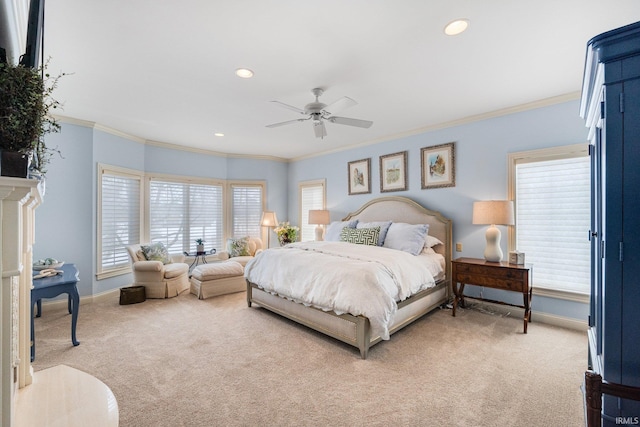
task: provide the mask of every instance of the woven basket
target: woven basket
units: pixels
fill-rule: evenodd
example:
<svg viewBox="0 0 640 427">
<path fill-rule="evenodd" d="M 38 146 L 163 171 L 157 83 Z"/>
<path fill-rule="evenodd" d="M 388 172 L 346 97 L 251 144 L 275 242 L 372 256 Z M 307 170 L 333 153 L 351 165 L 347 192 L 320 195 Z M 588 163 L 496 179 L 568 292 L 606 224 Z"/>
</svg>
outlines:
<svg viewBox="0 0 640 427">
<path fill-rule="evenodd" d="M 127 287 L 120 288 L 120 296 L 119 305 L 125 305 L 138 303 L 145 302 L 146 298 L 145 286 L 131 286 Z"/>
</svg>

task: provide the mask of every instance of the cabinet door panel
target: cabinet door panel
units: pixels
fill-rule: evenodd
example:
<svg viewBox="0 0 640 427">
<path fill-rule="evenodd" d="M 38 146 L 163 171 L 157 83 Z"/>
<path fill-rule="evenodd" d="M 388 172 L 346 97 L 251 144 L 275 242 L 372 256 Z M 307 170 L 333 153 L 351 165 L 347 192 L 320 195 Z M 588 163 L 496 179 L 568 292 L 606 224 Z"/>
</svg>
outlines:
<svg viewBox="0 0 640 427">
<path fill-rule="evenodd" d="M 640 387 L 640 367 L 637 362 L 640 351 L 640 288 L 640 78 L 624 82 L 624 95 L 625 99 L 623 116 L 624 134 L 624 179 L 623 192 L 624 202 L 623 225 L 624 259 L 623 264 L 622 315 L 622 339 L 623 343 L 622 356 L 622 383 L 633 386 Z"/>
</svg>

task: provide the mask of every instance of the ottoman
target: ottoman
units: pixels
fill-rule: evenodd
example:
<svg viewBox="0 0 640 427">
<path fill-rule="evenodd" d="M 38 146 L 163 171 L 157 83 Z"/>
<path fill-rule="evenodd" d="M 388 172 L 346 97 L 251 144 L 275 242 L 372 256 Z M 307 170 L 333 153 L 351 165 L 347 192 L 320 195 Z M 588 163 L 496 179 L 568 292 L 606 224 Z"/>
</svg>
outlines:
<svg viewBox="0 0 640 427">
<path fill-rule="evenodd" d="M 190 282 L 190 292 L 195 295 L 200 299 L 204 299 L 215 296 L 237 292 L 246 291 L 246 282 L 244 278 L 244 270 L 242 265 L 235 261 L 225 261 L 198 265 L 194 268 Z"/>
</svg>

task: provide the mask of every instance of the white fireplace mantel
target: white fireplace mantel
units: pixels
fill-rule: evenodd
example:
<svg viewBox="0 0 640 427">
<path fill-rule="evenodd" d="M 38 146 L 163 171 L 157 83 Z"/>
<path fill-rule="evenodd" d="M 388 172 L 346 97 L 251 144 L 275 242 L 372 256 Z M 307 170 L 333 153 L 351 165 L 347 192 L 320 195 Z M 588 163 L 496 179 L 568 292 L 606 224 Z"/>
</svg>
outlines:
<svg viewBox="0 0 640 427">
<path fill-rule="evenodd" d="M 0 274 L 1 278 L 0 301 L 0 339 L 1 343 L 0 358 L 0 425 L 12 427 L 15 416 L 15 401 L 17 390 L 31 384 L 33 380 L 33 373 L 30 361 L 30 292 L 32 280 L 32 251 L 35 234 L 35 210 L 42 202 L 41 192 L 37 180 L 17 178 L 0 177 Z"/>
</svg>

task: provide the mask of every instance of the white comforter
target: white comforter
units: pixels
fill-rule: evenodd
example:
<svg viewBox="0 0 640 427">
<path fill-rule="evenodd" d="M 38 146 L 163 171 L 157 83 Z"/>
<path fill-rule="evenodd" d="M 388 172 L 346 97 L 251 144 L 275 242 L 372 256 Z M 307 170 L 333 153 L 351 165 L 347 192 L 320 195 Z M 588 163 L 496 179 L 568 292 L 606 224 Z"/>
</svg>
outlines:
<svg viewBox="0 0 640 427">
<path fill-rule="evenodd" d="M 250 261 L 245 268 L 245 278 L 266 291 L 288 298 L 294 301 L 339 314 L 347 313 L 366 316 L 370 321 L 372 338 L 378 335 L 383 339 L 389 339 L 389 329 L 397 308 L 397 301 L 402 301 L 417 292 L 436 285 L 431 270 L 440 263 L 427 261 L 428 255 L 415 256 L 401 251 L 375 246 L 359 245 L 343 242 L 301 242 L 264 251 Z"/>
</svg>

